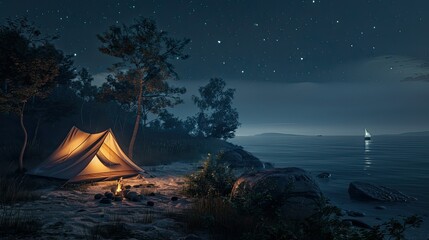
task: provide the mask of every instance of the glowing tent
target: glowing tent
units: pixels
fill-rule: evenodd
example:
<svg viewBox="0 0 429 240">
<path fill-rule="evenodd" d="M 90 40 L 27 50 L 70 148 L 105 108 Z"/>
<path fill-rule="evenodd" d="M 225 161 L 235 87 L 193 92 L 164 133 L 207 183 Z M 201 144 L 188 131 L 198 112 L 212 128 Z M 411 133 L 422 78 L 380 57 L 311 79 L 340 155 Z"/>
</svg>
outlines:
<svg viewBox="0 0 429 240">
<path fill-rule="evenodd" d="M 137 175 L 145 171 L 139 167 L 129 159 L 121 149 L 117 142 L 115 137 L 110 129 L 99 133 L 92 134 L 84 132 L 73 126 L 65 139 L 59 147 L 52 153 L 48 159 L 43 162 L 37 167 L 27 174 L 68 180 L 70 182 L 106 180 Z"/>
</svg>

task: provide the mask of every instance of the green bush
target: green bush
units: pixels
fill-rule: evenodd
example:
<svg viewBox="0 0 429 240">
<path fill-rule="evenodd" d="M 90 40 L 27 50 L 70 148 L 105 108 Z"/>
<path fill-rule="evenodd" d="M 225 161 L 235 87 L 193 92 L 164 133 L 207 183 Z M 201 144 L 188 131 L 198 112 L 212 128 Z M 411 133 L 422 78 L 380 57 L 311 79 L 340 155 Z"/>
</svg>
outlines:
<svg viewBox="0 0 429 240">
<path fill-rule="evenodd" d="M 186 176 L 184 189 L 186 194 L 195 197 L 206 197 L 221 196 L 225 196 L 229 195 L 232 189 L 233 185 L 237 178 L 233 175 L 232 170 L 224 165 L 218 164 L 217 158 L 220 156 L 215 159 L 209 153 L 204 163 L 203 168 L 199 171 L 190 175 Z"/>
</svg>

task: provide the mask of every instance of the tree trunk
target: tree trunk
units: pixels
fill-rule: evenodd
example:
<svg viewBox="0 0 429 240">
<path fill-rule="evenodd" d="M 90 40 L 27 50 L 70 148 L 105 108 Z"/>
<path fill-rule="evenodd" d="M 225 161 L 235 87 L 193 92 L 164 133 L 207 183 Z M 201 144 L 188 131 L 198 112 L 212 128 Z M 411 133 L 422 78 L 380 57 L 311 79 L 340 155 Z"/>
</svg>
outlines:
<svg viewBox="0 0 429 240">
<path fill-rule="evenodd" d="M 80 110 L 80 115 L 81 119 L 82 129 L 84 127 L 83 112 L 83 108 L 85 101 L 86 100 L 82 99 L 81 109 Z"/>
<path fill-rule="evenodd" d="M 27 131 L 25 127 L 23 118 L 25 106 L 25 102 L 24 102 L 22 107 L 20 111 L 20 121 L 21 127 L 24 133 L 24 140 L 22 148 L 20 153 L 19 162 L 19 172 L 24 172 L 24 168 L 23 161 L 24 153 L 26 148 L 28 137 Z"/>
<path fill-rule="evenodd" d="M 141 112 L 142 93 L 143 89 L 143 79 L 141 79 L 139 85 L 139 93 L 137 101 L 137 114 L 135 122 L 132 136 L 130 142 L 128 152 L 128 156 L 131 160 L 133 157 L 133 151 L 135 142 L 139 127 L 140 124 Z"/>
<path fill-rule="evenodd" d="M 31 143 L 33 145 L 35 144 L 37 137 L 40 124 L 41 118 L 39 117 L 37 121 L 36 127 L 34 133 Z"/>
</svg>

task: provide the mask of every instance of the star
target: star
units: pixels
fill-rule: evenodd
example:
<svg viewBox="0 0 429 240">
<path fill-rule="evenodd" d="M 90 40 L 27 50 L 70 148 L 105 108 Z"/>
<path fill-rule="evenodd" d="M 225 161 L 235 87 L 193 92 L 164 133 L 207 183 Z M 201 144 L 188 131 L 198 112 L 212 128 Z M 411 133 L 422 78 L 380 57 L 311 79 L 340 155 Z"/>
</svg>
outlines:
<svg viewBox="0 0 429 240">
<path fill-rule="evenodd" d="M 221 41 L 219 40 L 216 42 L 219 44 L 221 44 Z"/>
</svg>

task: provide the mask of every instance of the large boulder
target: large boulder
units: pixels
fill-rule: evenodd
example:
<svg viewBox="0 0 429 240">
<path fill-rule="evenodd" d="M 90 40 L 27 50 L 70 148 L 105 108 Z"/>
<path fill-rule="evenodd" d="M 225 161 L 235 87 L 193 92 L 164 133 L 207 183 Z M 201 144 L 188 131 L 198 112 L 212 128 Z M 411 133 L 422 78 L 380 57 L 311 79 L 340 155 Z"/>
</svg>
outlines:
<svg viewBox="0 0 429 240">
<path fill-rule="evenodd" d="M 322 194 L 319 187 L 310 174 L 299 168 L 292 167 L 288 168 L 276 168 L 243 175 L 235 183 L 231 195 L 233 200 L 242 201 L 244 206 L 252 208 L 259 209 L 268 214 L 278 210 L 284 220 L 302 220 L 314 214 L 319 209 L 318 205 L 322 200 Z"/>
<path fill-rule="evenodd" d="M 219 163 L 228 165 L 229 167 L 234 168 L 263 168 L 264 164 L 256 157 L 250 153 L 242 149 L 237 149 L 229 150 L 222 153 L 219 159 L 218 160 Z"/>
<path fill-rule="evenodd" d="M 349 196 L 353 199 L 363 201 L 373 201 L 396 202 L 407 202 L 411 200 L 416 200 L 416 198 L 408 196 L 404 194 L 397 190 L 382 186 L 372 184 L 363 182 L 350 182 L 348 190 Z"/>
</svg>

